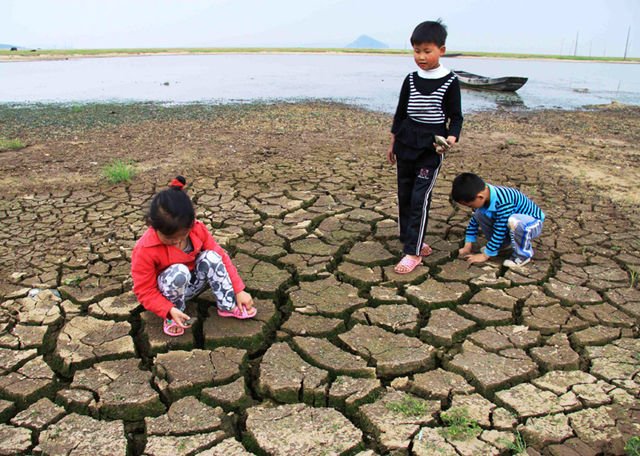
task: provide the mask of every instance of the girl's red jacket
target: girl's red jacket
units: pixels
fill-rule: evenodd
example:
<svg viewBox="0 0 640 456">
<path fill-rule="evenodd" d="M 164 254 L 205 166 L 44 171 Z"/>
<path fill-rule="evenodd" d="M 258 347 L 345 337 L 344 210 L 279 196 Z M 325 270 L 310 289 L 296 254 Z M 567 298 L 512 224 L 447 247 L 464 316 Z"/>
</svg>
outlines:
<svg viewBox="0 0 640 456">
<path fill-rule="evenodd" d="M 133 281 L 133 291 L 144 308 L 153 312 L 163 319 L 167 318 L 168 313 L 174 305 L 164 297 L 158 289 L 157 278 L 160 273 L 169 266 L 175 264 L 185 264 L 192 272 L 195 268 L 195 257 L 203 250 L 213 250 L 221 256 L 232 283 L 235 293 L 243 291 L 245 287 L 236 269 L 227 253 L 219 246 L 205 226 L 196 220 L 189 234 L 194 249 L 192 253 L 186 253 L 176 247 L 166 245 L 160 241 L 155 230 L 149 227 L 142 237 L 137 242 L 132 252 L 131 269 Z"/>
</svg>

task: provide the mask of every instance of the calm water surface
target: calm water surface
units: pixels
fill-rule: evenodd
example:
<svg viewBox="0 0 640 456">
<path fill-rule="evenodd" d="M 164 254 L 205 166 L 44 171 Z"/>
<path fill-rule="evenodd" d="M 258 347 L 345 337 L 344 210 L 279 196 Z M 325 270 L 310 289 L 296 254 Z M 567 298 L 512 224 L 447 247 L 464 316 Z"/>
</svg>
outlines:
<svg viewBox="0 0 640 456">
<path fill-rule="evenodd" d="M 0 103 L 66 103 L 152 101 L 175 103 L 201 102 L 214 103 L 318 99 L 340 101 L 386 112 L 394 112 L 401 84 L 406 74 L 417 69 L 411 56 L 282 54 L 223 54 L 217 55 L 162 56 L 76 59 L 54 61 L 0 62 Z M 515 94 L 463 90 L 463 111 L 468 112 L 494 108 L 498 106 L 528 108 L 572 108 L 615 101 L 640 105 L 640 65 L 607 63 L 456 58 L 442 58 L 442 62 L 446 67 L 494 77 L 511 75 L 526 76 L 530 81 Z"/>
</svg>

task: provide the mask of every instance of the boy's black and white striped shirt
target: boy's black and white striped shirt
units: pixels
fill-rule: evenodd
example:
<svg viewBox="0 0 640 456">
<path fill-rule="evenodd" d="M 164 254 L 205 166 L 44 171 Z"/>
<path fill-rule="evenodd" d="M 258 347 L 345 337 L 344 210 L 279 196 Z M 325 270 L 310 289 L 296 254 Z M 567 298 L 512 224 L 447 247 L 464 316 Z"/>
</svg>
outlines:
<svg viewBox="0 0 640 456">
<path fill-rule="evenodd" d="M 461 105 L 459 80 L 450 70 L 443 77 L 435 79 L 422 77 L 418 72 L 409 73 L 404 79 L 400 93 L 391 131 L 394 135 L 399 133 L 405 120 L 409 119 L 419 125 L 425 127 L 425 131 L 444 136 L 451 136 L 460 137 L 463 120 Z M 421 95 L 427 97 L 447 83 L 448 84 L 438 108 L 444 115 L 444 121 L 436 123 L 428 123 L 415 121 L 413 117 L 409 117 L 407 109 L 412 87 Z"/>
<path fill-rule="evenodd" d="M 430 124 L 441 124 L 445 123 L 446 117 L 443 108 L 443 98 L 450 85 L 456 77 L 453 73 L 441 86 L 430 94 L 426 95 L 417 90 L 414 83 L 414 73 L 409 75 L 410 85 L 410 91 L 407 106 L 407 116 L 418 122 Z"/>
</svg>

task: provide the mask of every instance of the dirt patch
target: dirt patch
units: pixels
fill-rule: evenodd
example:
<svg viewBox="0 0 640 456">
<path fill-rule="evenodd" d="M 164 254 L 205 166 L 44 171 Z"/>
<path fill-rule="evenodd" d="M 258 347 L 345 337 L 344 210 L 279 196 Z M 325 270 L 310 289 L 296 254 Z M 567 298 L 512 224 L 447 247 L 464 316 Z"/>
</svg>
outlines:
<svg viewBox="0 0 640 456">
<path fill-rule="evenodd" d="M 0 153 L 0 169 L 4 177 L 0 187 L 5 190 L 20 187 L 24 192 L 72 186 L 94 185 L 101 182 L 100 173 L 103 166 L 113 159 L 134 160 L 143 180 L 163 179 L 178 173 L 192 176 L 202 171 L 218 168 L 237 169 L 265 160 L 285 161 L 312 154 L 332 154 L 370 145 L 372 136 L 378 148 L 388 137 L 388 117 L 383 114 L 371 113 L 341 105 L 315 103 L 309 104 L 222 106 L 197 105 L 165 108 L 157 105 L 138 104 L 128 105 L 91 105 L 76 107 L 0 108 L 0 117 L 5 123 L 3 135 L 13 138 L 20 138 L 29 146 L 20 150 Z"/>
<path fill-rule="evenodd" d="M 362 149 L 380 156 L 381 165 L 388 144 L 390 116 L 342 105 L 320 103 L 271 105 L 220 106 L 196 105 L 173 107 L 142 103 L 127 105 L 48 106 L 13 108 L 0 106 L 0 118 L 3 122 L 3 136 L 25 142 L 29 146 L 20 150 L 0 152 L 1 190 L 26 192 L 99 184 L 105 180 L 99 175 L 103 166 L 113 159 L 133 160 L 144 181 L 166 179 L 177 173 L 189 175 L 217 168 L 240 169 L 267 160 L 271 163 L 280 161 L 353 152 L 355 157 Z M 624 203 L 637 204 L 640 200 L 637 178 L 640 161 L 640 108 L 613 104 L 581 111 L 489 112 L 467 116 L 461 142 L 450 155 L 449 160 L 459 161 L 464 168 L 482 174 L 483 163 L 501 161 L 505 167 L 544 169 L 592 186 L 603 195 Z"/>
<path fill-rule="evenodd" d="M 551 173 L 560 173 L 580 184 L 591 186 L 601 195 L 622 203 L 637 205 L 640 201 L 637 178 L 640 166 L 640 121 L 638 117 L 640 108 L 614 103 L 575 111 L 508 112 L 501 111 L 470 116 L 465 127 L 466 131 L 472 130 L 474 140 L 481 141 L 490 151 L 498 149 L 509 155 L 509 162 L 513 159 L 539 169 L 543 167 Z M 466 141 L 459 146 L 466 149 Z"/>
</svg>

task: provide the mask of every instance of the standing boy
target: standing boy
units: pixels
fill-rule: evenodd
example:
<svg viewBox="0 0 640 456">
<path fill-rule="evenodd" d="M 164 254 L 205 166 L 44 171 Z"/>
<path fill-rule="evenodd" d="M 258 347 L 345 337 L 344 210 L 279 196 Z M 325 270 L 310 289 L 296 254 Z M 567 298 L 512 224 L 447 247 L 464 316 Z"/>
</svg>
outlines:
<svg viewBox="0 0 640 456">
<path fill-rule="evenodd" d="M 454 73 L 440 65 L 439 58 L 445 54 L 446 28 L 440 21 L 426 21 L 416 27 L 411 37 L 415 61 L 419 69 L 406 77 L 402 87 L 392 129 L 392 140 L 387 154 L 389 163 L 397 163 L 398 207 L 399 240 L 404 244 L 402 260 L 395 267 L 396 273 L 408 273 L 421 263 L 422 257 L 431 253 L 431 248 L 424 242 L 433 187 L 444 159 L 444 148 L 436 145 L 435 135 L 444 137 L 449 147 L 459 139 L 463 119 L 461 110 L 459 82 Z"/>
<path fill-rule="evenodd" d="M 513 252 L 511 258 L 504 261 L 503 265 L 511 268 L 523 266 L 529 262 L 533 255 L 531 240 L 538 237 L 542 230 L 545 215 L 536 204 L 520 191 L 512 188 L 487 184 L 478 176 L 472 173 L 462 173 L 455 178 L 452 185 L 451 197 L 457 203 L 472 208 L 474 212 L 466 231 L 465 246 L 458 251 L 460 256 L 466 258 L 469 263 L 477 263 L 486 261 L 491 257 L 496 256 L 499 250 L 510 245 Z M 472 245 L 476 240 L 479 226 L 488 240 L 486 247 L 478 254 L 471 254 Z"/>
</svg>

